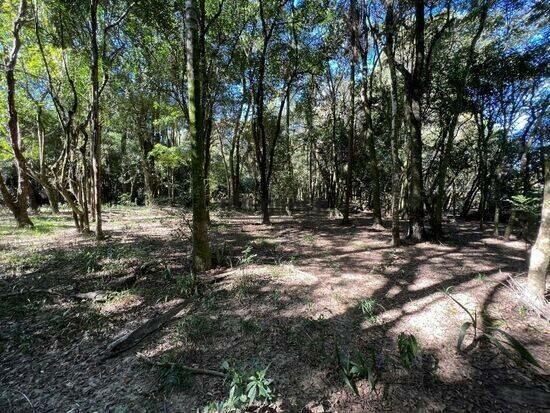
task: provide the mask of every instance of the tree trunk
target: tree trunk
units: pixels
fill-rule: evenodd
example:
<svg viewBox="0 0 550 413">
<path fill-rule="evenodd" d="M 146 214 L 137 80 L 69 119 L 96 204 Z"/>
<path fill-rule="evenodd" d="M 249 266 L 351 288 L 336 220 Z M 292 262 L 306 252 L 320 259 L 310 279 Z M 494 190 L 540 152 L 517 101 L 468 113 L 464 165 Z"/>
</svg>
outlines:
<svg viewBox="0 0 550 413">
<path fill-rule="evenodd" d="M 192 231 L 192 252 L 193 270 L 197 273 L 211 268 L 211 256 L 208 235 L 208 220 L 205 191 L 205 172 L 204 163 L 205 149 L 203 119 L 201 100 L 201 80 L 199 64 L 198 43 L 198 28 L 196 0 L 186 0 L 186 12 L 185 16 L 186 30 L 187 74 L 188 94 L 189 128 L 191 143 L 191 183 L 193 216 Z"/>
<path fill-rule="evenodd" d="M 424 208 L 422 154 L 422 100 L 424 91 L 425 75 L 425 41 L 424 36 L 425 24 L 423 0 L 415 0 L 415 27 L 414 31 L 415 41 L 415 50 L 414 65 L 412 73 L 408 71 L 403 67 L 399 66 L 405 78 L 406 115 L 409 126 L 409 149 L 410 153 L 409 176 L 409 191 L 408 208 L 409 222 L 408 237 L 419 241 L 425 239 L 424 218 Z"/>
<path fill-rule="evenodd" d="M 269 189 L 266 175 L 262 170 L 260 173 L 260 198 L 262 217 L 262 224 L 268 225 L 270 224 L 269 203 Z"/>
<path fill-rule="evenodd" d="M 91 0 L 90 24 L 91 30 L 91 79 L 92 89 L 91 130 L 92 134 L 91 145 L 92 171 L 92 178 L 94 190 L 93 193 L 94 198 L 93 202 L 95 219 L 96 239 L 100 240 L 104 238 L 102 227 L 101 206 L 101 141 L 100 108 L 99 63 L 98 32 L 98 6 L 99 0 Z"/>
<path fill-rule="evenodd" d="M 27 9 L 27 0 L 21 0 L 17 16 L 13 24 L 13 44 L 4 60 L 4 65 L 6 81 L 8 114 L 8 122 L 9 140 L 14 156 L 14 161 L 17 179 L 17 191 L 15 197 L 10 194 L 3 180 L 0 183 L 0 187 L 5 203 L 11 211 L 17 223 L 18 227 L 33 227 L 33 224 L 28 215 L 28 199 L 30 186 L 28 176 L 27 164 L 21 148 L 21 138 L 15 99 L 16 91 L 15 69 L 21 44 L 20 37 L 20 32 L 24 23 L 25 16 Z"/>
<path fill-rule="evenodd" d="M 393 0 L 387 1 L 387 12 L 385 22 L 386 43 L 385 50 L 390 73 L 391 87 L 391 104 L 392 108 L 391 125 L 391 156 L 392 164 L 391 168 L 392 178 L 392 246 L 396 247 L 400 245 L 400 229 L 399 225 L 400 197 L 400 173 L 401 175 L 399 156 L 399 135 L 401 122 L 399 118 L 398 97 L 398 90 L 397 75 L 395 66 L 394 43 L 394 21 Z"/>
<path fill-rule="evenodd" d="M 369 170 L 372 200 L 373 224 L 373 228 L 383 228 L 382 221 L 380 186 L 380 174 L 376 149 L 372 116 L 372 78 L 374 75 L 375 67 L 372 68 L 372 71 L 369 75 L 368 64 L 368 58 L 369 51 L 368 44 L 369 30 L 364 18 L 363 30 L 365 41 L 365 47 L 361 50 L 362 62 L 362 104 L 364 115 L 366 140 L 369 159 Z M 364 1 L 362 8 L 367 12 L 367 7 Z"/>
<path fill-rule="evenodd" d="M 423 195 L 423 182 L 422 159 L 422 144 L 420 110 L 420 102 L 419 98 L 414 91 L 408 100 L 407 112 L 410 128 L 410 160 L 409 173 L 410 177 L 409 198 L 409 237 L 415 240 L 423 240 L 425 237 L 424 220 Z"/>
<path fill-rule="evenodd" d="M 538 234 L 537 239 L 531 251 L 528 276 L 528 286 L 531 293 L 538 299 L 543 299 L 546 291 L 546 280 L 550 258 L 550 159 L 545 159 L 545 179 L 543 201 L 541 216 L 541 222 Z"/>
<path fill-rule="evenodd" d="M 351 64 L 350 83 L 350 129 L 348 137 L 347 150 L 346 181 L 346 188 L 344 202 L 342 225 L 350 225 L 350 206 L 352 195 L 354 151 L 355 135 L 355 74 L 358 55 L 357 38 L 357 27 L 358 23 L 357 18 L 357 11 L 356 0 L 350 1 L 350 21 L 351 27 L 350 32 Z"/>
</svg>

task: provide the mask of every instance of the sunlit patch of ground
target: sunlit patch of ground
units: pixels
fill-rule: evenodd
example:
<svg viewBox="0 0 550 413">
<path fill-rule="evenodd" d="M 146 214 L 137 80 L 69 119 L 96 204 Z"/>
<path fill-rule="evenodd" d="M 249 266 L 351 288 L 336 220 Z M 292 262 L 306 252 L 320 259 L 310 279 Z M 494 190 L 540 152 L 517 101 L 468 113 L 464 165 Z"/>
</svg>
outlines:
<svg viewBox="0 0 550 413">
<path fill-rule="evenodd" d="M 244 369 L 265 365 L 279 395 L 279 411 L 298 411 L 312 403 L 331 405 L 330 411 L 353 412 L 419 410 L 491 410 L 524 411 L 527 407 L 494 397 L 496 387 L 512 383 L 527 392 L 544 387 L 532 370 L 515 364 L 486 345 L 462 355 L 455 348 L 460 326 L 469 319 L 467 314 L 443 292 L 448 292 L 472 313 L 521 339 L 547 369 L 550 364 L 548 324 L 522 308 L 503 284 L 509 275 L 524 274 L 528 249 L 524 242 L 489 238 L 478 232 L 476 224 L 458 223 L 448 228 L 455 234 L 442 244 L 420 243 L 391 248 L 389 231 L 371 231 L 368 216 L 354 217 L 354 226 L 343 227 L 326 212 L 274 216 L 272 226 L 259 225 L 259 217 L 244 213 L 213 211 L 211 232 L 216 259 L 226 267 L 215 274 L 220 280 L 204 286 L 173 322 L 118 358 L 100 361 L 108 343 L 180 302 L 189 292 L 189 215 L 175 208 L 125 207 L 105 208 L 106 240 L 96 244 L 92 237 L 76 234 L 68 214 L 53 218 L 45 210 L 37 221 L 50 223 L 47 232 L 13 229 L 8 215 L 0 215 L 0 290 L 51 289 L 56 294 L 35 294 L 0 301 L 0 362 L 0 411 L 26 411 L 29 399 L 37 411 L 194 411 L 210 401 L 225 399 L 228 389 L 218 377 L 180 375 L 172 370 L 145 364 L 137 353 L 156 362 L 181 363 L 194 367 L 219 369 L 223 360 L 230 360 Z M 346 387 L 335 360 L 335 345 L 350 355 L 374 348 L 383 366 L 377 391 L 372 392 L 366 380 L 358 383 L 360 397 L 355 397 Z M 420 347 L 420 356 L 411 370 L 400 366 L 397 338 L 400 333 L 414 334 Z M 133 273 L 137 276 L 134 284 L 108 293 L 102 301 L 73 299 L 70 294 L 102 290 Z"/>
</svg>

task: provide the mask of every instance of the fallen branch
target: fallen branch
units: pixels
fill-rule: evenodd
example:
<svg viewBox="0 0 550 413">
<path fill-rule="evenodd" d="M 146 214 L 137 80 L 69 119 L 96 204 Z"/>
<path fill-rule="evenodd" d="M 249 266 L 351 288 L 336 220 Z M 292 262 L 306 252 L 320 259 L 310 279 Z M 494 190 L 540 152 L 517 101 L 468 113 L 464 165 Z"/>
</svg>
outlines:
<svg viewBox="0 0 550 413">
<path fill-rule="evenodd" d="M 146 337 L 159 329 L 172 320 L 188 303 L 188 301 L 183 301 L 160 315 L 149 320 L 129 333 L 120 337 L 107 346 L 107 353 L 104 358 L 108 358 L 113 357 L 135 346 Z"/>
<path fill-rule="evenodd" d="M 222 372 L 208 369 L 196 368 L 183 365 L 178 363 L 170 362 L 157 362 L 150 359 L 145 356 L 138 354 L 138 359 L 142 360 L 148 364 L 159 367 L 168 367 L 177 368 L 188 372 L 193 374 L 204 375 L 210 375 L 219 377 L 224 378 L 228 378 L 229 376 Z"/>
</svg>

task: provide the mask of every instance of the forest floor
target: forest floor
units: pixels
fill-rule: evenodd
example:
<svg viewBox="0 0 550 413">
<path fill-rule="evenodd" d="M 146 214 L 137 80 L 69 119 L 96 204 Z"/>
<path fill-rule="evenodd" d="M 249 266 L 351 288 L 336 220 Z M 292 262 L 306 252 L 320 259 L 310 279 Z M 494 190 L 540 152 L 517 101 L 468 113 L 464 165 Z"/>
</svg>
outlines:
<svg viewBox="0 0 550 413">
<path fill-rule="evenodd" d="M 508 276 L 524 276 L 529 245 L 519 240 L 505 241 L 480 232 L 476 222 L 446 223 L 447 239 L 441 243 L 408 243 L 393 249 L 389 230 L 372 230 L 369 215 L 354 216 L 352 227 L 343 227 L 325 211 L 298 213 L 292 217 L 275 215 L 271 226 L 260 225 L 257 215 L 220 211 L 212 213 L 212 234 L 216 261 L 230 268 L 220 268 L 203 276 L 208 282 L 174 320 L 126 352 L 106 359 L 107 347 L 114 339 L 180 302 L 188 292 L 189 231 L 181 212 L 170 208 L 114 207 L 106 209 L 104 226 L 108 239 L 97 244 L 91 237 L 76 234 L 69 214 L 37 216 L 35 230 L 15 230 L 6 214 L 0 215 L 0 293 L 23 292 L 0 300 L 0 411 L 75 412 L 193 412 L 212 401 L 227 399 L 229 381 L 209 375 L 189 375 L 177 368 L 178 364 L 217 370 L 225 359 L 238 369 L 254 371 L 255 366 L 268 367 L 267 374 L 278 397 L 277 402 L 256 411 L 313 412 L 443 411 L 543 411 L 549 407 L 550 330 L 548 323 L 526 310 L 505 285 Z M 542 365 L 541 369 L 518 364 L 484 341 L 467 352 L 457 352 L 456 345 L 460 327 L 469 316 L 442 292 L 451 286 L 452 296 L 486 323 L 498 327 L 520 339 Z M 365 379 L 357 383 L 359 397 L 346 387 L 335 356 L 335 348 L 352 355 L 374 349 L 379 379 L 373 391 Z M 419 354 L 409 370 L 401 366 L 397 338 L 401 331 L 415 336 L 420 348 Z M 75 298 L 75 294 L 102 290 L 128 275 L 137 275 L 130 286 L 114 289 L 98 300 Z M 361 312 L 361 300 L 371 308 Z"/>
</svg>

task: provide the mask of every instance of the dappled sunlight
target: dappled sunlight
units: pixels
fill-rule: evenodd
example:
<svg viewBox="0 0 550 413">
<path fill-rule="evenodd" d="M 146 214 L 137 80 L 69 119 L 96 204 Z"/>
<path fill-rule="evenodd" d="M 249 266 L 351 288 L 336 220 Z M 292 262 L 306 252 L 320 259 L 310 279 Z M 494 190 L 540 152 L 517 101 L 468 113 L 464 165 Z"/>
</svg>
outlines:
<svg viewBox="0 0 550 413">
<path fill-rule="evenodd" d="M 270 377 L 275 379 L 278 389 L 284 389 L 280 402 L 284 406 L 302 405 L 317 398 L 319 391 L 353 402 L 343 388 L 339 372 L 334 367 L 334 349 L 336 344 L 345 352 L 366 351 L 369 346 L 384 354 L 388 363 L 381 386 L 392 386 L 394 392 L 405 393 L 417 389 L 415 395 L 427 399 L 427 394 L 418 383 L 436 383 L 441 394 L 480 375 L 468 357 L 491 360 L 495 357 L 488 349 L 476 349 L 471 355 L 457 353 L 455 349 L 460 327 L 469 316 L 442 292 L 451 287 L 451 295 L 470 311 L 475 311 L 512 332 L 535 352 L 542 363 L 550 363 L 544 353 L 548 332 L 529 316 L 529 329 L 518 329 L 518 321 L 527 317 L 505 298 L 508 293 L 502 285 L 509 275 L 524 271 L 525 248 L 503 249 L 502 243 L 479 243 L 479 234 L 464 232 L 471 241 L 457 245 L 420 243 L 393 248 L 388 243 L 389 231 L 370 232 L 359 218 L 351 239 L 346 231 L 348 229 L 328 223 L 323 236 L 319 230 L 301 230 L 317 223 L 314 217 L 287 219 L 283 227 L 265 227 L 245 223 L 255 221 L 251 215 L 226 213 L 223 219 L 213 214 L 216 245 L 221 245 L 219 255 L 227 267 L 218 269 L 210 277 L 221 278 L 213 284 L 207 284 L 191 304 L 182 309 L 166 328 L 159 330 L 121 357 L 125 367 L 106 361 L 94 368 L 93 373 L 71 372 L 73 382 L 83 383 L 119 371 L 130 387 L 146 386 L 151 391 L 170 369 L 148 366 L 146 360 L 161 364 L 177 362 L 192 367 L 219 369 L 223 360 L 255 360 L 269 366 Z M 40 259 L 26 256 L 18 261 L 1 262 L 12 270 L 25 266 L 18 281 L 23 288 L 40 279 L 44 286 L 58 291 L 97 291 L 135 274 L 132 286 L 109 292 L 102 301 L 76 301 L 62 296 L 46 296 L 44 300 L 4 311 L 37 317 L 37 324 L 49 336 L 58 329 L 66 334 L 79 326 L 85 326 L 90 361 L 105 352 L 105 346 L 182 302 L 185 285 L 182 281 L 190 274 L 185 262 L 188 235 L 179 213 L 148 211 L 147 215 L 162 217 L 162 224 L 155 220 L 140 220 L 139 209 L 118 210 L 111 216 L 109 209 L 105 226 L 112 237 L 92 248 L 93 242 L 85 237 L 52 246 L 39 240 Z M 398 360 L 397 338 L 403 332 L 414 334 L 421 350 L 423 366 L 409 372 L 392 366 Z M 202 377 L 189 383 L 189 389 L 171 396 L 174 401 L 188 406 L 201 401 L 195 398 L 202 386 L 214 389 L 218 398 L 224 397 L 217 378 Z M 64 346 L 72 358 L 83 352 L 78 334 L 72 339 L 70 334 L 56 346 Z M 37 348 L 49 340 L 30 340 L 32 328 L 18 342 L 23 350 Z M 369 403 L 380 403 L 378 394 L 369 391 L 367 383 L 359 382 L 360 394 Z M 138 379 L 134 372 L 152 368 L 160 378 Z M 122 379 L 109 379 L 111 387 L 126 385 Z M 10 347 L 10 360 L 21 360 L 21 355 Z M 361 302 L 371 303 L 371 312 L 361 310 Z M 475 363 L 503 363 L 499 356 L 496 360 Z"/>
</svg>

